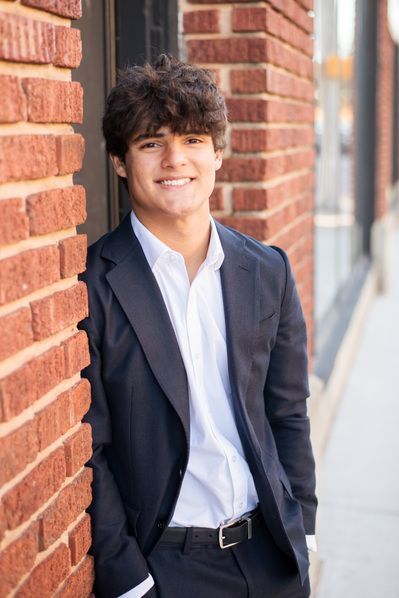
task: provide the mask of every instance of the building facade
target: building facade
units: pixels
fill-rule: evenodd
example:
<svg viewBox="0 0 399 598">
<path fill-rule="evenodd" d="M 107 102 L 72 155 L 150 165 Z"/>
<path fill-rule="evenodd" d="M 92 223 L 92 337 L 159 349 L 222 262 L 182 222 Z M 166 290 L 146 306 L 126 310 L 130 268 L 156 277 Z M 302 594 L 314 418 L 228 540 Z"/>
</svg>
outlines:
<svg viewBox="0 0 399 598">
<path fill-rule="evenodd" d="M 0 595 L 90 596 L 94 566 L 87 552 L 90 545 L 90 520 L 85 510 L 90 502 L 91 471 L 83 467 L 91 452 L 90 428 L 81 421 L 90 403 L 90 388 L 79 376 L 89 359 L 87 337 L 75 327 L 87 312 L 86 289 L 76 276 L 85 269 L 86 246 L 118 223 L 129 207 L 125 191 L 110 169 L 100 130 L 105 98 L 116 79 L 118 70 L 166 51 L 212 69 L 226 97 L 230 123 L 224 161 L 211 202 L 215 218 L 261 240 L 285 248 L 292 262 L 308 327 L 314 375 L 326 382 L 334 367 L 334 356 L 347 326 L 338 329 L 337 322 L 349 322 L 354 305 L 373 263 L 380 262 L 389 215 L 397 195 L 398 163 L 398 50 L 389 34 L 386 2 L 314 2 L 307 0 L 218 1 L 188 0 L 98 0 L 0 0 L 0 458 Z"/>
</svg>

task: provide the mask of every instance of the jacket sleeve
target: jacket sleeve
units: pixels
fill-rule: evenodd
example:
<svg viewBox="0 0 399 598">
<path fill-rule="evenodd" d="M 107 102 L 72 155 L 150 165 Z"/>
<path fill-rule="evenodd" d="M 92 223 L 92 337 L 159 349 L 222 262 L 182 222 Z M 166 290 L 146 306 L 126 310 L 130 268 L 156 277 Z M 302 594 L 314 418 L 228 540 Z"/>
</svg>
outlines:
<svg viewBox="0 0 399 598">
<path fill-rule="evenodd" d="M 93 441 L 93 454 L 87 465 L 93 469 L 92 503 L 88 510 L 91 515 L 93 543 L 90 551 L 95 561 L 95 579 L 94 590 L 97 598 L 112 598 L 123 594 L 141 583 L 148 578 L 149 572 L 146 561 L 129 526 L 121 497 L 113 475 L 108 465 L 105 450 L 112 441 L 112 430 L 107 398 L 102 381 L 101 337 L 93 316 L 96 309 L 89 292 L 89 316 L 79 324 L 79 328 L 86 331 L 89 341 L 91 363 L 81 374 L 90 381 L 92 397 L 91 406 L 84 419 L 91 424 Z"/>
<path fill-rule="evenodd" d="M 305 530 L 308 535 L 314 534 L 317 502 L 315 494 L 315 465 L 310 440 L 310 423 L 307 414 L 306 400 L 309 395 L 306 327 L 295 283 L 286 254 L 281 249 L 275 248 L 283 258 L 286 275 L 286 283 L 281 305 L 280 318 L 276 341 L 271 353 L 269 367 L 265 387 L 265 401 L 266 411 L 275 440 L 280 461 L 289 479 L 294 496 L 301 503 Z"/>
</svg>

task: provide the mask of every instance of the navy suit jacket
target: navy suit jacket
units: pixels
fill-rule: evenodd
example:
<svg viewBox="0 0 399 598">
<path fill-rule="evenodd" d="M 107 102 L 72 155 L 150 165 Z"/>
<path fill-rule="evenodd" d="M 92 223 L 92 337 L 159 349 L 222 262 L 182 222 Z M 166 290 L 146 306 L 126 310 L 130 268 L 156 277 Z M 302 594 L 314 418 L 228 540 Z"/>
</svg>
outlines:
<svg viewBox="0 0 399 598">
<path fill-rule="evenodd" d="M 82 374 L 92 382 L 92 405 L 86 417 L 93 431 L 93 456 L 89 463 L 93 470 L 93 501 L 89 510 L 92 522 L 96 578 L 95 587 L 96 597 L 107 598 L 120 595 L 144 580 L 148 574 L 146 557 L 158 542 L 174 511 L 189 455 L 189 405 L 187 377 L 175 335 L 159 288 L 131 226 L 129 215 L 114 231 L 104 236 L 89 249 L 87 269 L 82 278 L 87 284 L 89 296 L 89 317 L 79 325 L 89 335 L 91 364 Z M 313 535 L 316 509 L 314 464 L 309 436 L 309 421 L 305 411 L 308 393 L 305 323 L 288 261 L 283 251 L 265 245 L 236 231 L 216 224 L 225 255 L 221 275 L 226 324 L 228 360 L 236 424 L 257 491 L 264 519 L 278 547 L 295 561 L 302 581 L 307 576 L 308 560 L 305 533 Z"/>
</svg>

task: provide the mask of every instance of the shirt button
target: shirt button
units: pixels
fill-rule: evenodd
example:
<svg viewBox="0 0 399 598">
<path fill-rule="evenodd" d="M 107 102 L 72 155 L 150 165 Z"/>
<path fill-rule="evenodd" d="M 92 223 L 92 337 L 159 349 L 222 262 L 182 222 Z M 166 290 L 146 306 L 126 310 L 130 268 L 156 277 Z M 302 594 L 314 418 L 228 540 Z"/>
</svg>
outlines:
<svg viewBox="0 0 399 598">
<path fill-rule="evenodd" d="M 243 508 L 243 504 L 241 501 L 238 505 L 238 506 L 240 509 Z"/>
<path fill-rule="evenodd" d="M 235 455 L 232 457 L 232 461 L 235 462 L 237 461 L 237 457 Z"/>
<path fill-rule="evenodd" d="M 169 258 L 171 262 L 175 262 L 177 260 L 177 256 L 174 254 L 170 254 L 170 257 Z"/>
</svg>

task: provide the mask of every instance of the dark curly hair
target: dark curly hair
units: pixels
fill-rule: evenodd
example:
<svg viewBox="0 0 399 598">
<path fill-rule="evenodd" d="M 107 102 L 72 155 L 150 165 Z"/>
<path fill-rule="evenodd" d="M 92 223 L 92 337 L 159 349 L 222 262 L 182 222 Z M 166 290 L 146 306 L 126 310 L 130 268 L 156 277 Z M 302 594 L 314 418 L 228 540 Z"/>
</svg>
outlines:
<svg viewBox="0 0 399 598">
<path fill-rule="evenodd" d="M 198 132 L 211 134 L 215 150 L 225 148 L 225 136 L 227 121 L 227 111 L 223 96 L 215 83 L 213 74 L 209 71 L 187 63 L 182 62 L 169 55 L 162 54 L 152 63 L 130 67 L 121 73 L 117 84 L 111 91 L 107 99 L 105 113 L 103 119 L 103 130 L 107 151 L 123 160 L 128 149 L 129 143 L 135 133 L 142 132 L 152 135 L 163 126 L 169 126 L 173 133 Z"/>
</svg>

